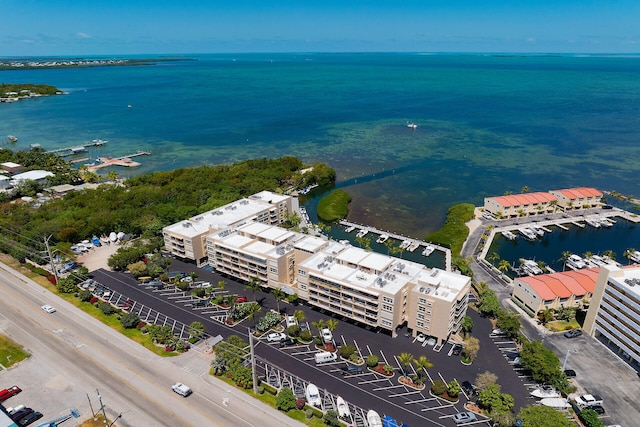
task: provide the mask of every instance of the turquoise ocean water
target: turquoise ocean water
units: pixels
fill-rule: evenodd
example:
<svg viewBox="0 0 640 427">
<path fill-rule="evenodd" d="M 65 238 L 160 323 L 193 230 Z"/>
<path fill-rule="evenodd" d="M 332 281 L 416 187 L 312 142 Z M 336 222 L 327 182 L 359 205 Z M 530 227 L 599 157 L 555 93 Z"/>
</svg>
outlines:
<svg viewBox="0 0 640 427">
<path fill-rule="evenodd" d="M 138 158 L 143 165 L 136 169 L 117 169 L 122 176 L 203 164 L 215 164 L 251 158 L 296 155 L 309 162 L 323 161 L 338 170 L 338 184 L 353 196 L 350 219 L 419 238 L 440 226 L 449 205 L 465 202 L 481 205 L 485 196 L 516 192 L 526 185 L 532 192 L 574 186 L 592 186 L 637 195 L 640 172 L 640 57 L 590 56 L 363 54 L 238 54 L 234 55 L 199 55 L 183 61 L 165 62 L 152 66 L 0 71 L 0 81 L 8 83 L 30 82 L 55 85 L 70 94 L 0 105 L 0 138 L 10 134 L 19 137 L 18 149 L 37 143 L 46 149 L 73 146 L 98 138 L 109 141 L 104 147 L 91 150 L 90 155 L 122 156 L 143 148 L 153 154 Z M 416 122 L 418 129 L 408 129 L 406 122 Z"/>
</svg>

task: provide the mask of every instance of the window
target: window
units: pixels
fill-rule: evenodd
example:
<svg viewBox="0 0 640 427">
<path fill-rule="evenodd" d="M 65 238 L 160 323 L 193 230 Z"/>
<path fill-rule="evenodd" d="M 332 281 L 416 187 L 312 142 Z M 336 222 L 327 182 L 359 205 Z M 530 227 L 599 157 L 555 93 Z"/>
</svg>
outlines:
<svg viewBox="0 0 640 427">
<path fill-rule="evenodd" d="M 387 304 L 383 304 L 382 307 L 383 310 L 392 312 L 393 310 L 393 306 Z"/>
<path fill-rule="evenodd" d="M 419 319 L 425 319 L 425 318 L 424 314 L 418 314 L 417 317 Z"/>
<path fill-rule="evenodd" d="M 276 273 L 276 274 L 278 273 L 278 269 L 276 268 L 270 268 L 270 272 L 272 273 Z"/>
<path fill-rule="evenodd" d="M 418 299 L 418 301 L 420 304 L 424 304 L 426 303 L 426 299 L 421 297 L 421 298 Z"/>
<path fill-rule="evenodd" d="M 383 302 L 390 304 L 393 304 L 393 298 L 387 297 L 388 296 L 383 296 Z"/>
<path fill-rule="evenodd" d="M 302 276 L 306 276 L 306 271 L 302 270 L 298 270 L 298 274 Z"/>
<path fill-rule="evenodd" d="M 418 311 L 423 312 L 427 311 L 425 310 L 427 309 L 423 306 L 418 306 Z"/>
<path fill-rule="evenodd" d="M 386 320 L 382 319 L 384 320 L 381 320 L 381 324 L 384 326 L 391 327 L 392 325 L 392 323 L 390 321 Z"/>
<path fill-rule="evenodd" d="M 417 321 L 416 324 L 419 327 L 424 327 L 424 323 L 421 321 Z"/>
</svg>

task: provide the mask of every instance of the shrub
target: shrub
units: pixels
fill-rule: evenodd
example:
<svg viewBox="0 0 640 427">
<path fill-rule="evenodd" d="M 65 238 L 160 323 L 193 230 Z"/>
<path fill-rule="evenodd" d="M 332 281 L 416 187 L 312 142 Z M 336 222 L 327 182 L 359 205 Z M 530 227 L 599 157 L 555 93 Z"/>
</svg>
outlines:
<svg viewBox="0 0 640 427">
<path fill-rule="evenodd" d="M 312 334 L 309 330 L 305 330 L 300 333 L 300 339 L 306 342 L 310 341 L 312 338 Z"/>
<path fill-rule="evenodd" d="M 338 427 L 340 426 L 340 422 L 338 418 L 338 414 L 337 411 L 333 410 L 328 410 L 325 415 L 324 414 L 323 420 L 325 424 L 331 427 Z"/>
<path fill-rule="evenodd" d="M 296 399 L 291 389 L 285 386 L 278 394 L 276 397 L 276 405 L 277 409 L 287 412 L 292 409 L 296 408 Z"/>
<path fill-rule="evenodd" d="M 142 321 L 140 321 L 136 326 L 136 328 L 141 330 L 146 326 L 146 322 Z"/>
<path fill-rule="evenodd" d="M 304 409 L 306 402 L 304 398 L 297 398 L 296 401 L 296 409 L 300 410 Z"/>
<path fill-rule="evenodd" d="M 84 302 L 89 302 L 93 297 L 92 293 L 90 291 L 86 290 L 82 290 L 81 292 L 80 290 L 79 296 L 80 300 Z"/>
<path fill-rule="evenodd" d="M 110 315 L 114 313 L 115 311 L 115 309 L 108 303 L 100 303 L 99 305 L 98 303 L 98 308 L 106 315 Z"/>
<path fill-rule="evenodd" d="M 448 388 L 447 384 L 444 381 L 440 380 L 435 380 L 432 385 L 431 388 L 431 392 L 435 395 L 439 396 L 447 392 Z"/>
<path fill-rule="evenodd" d="M 257 387 L 257 391 L 259 395 L 260 395 L 264 394 L 265 390 L 263 386 L 261 385 Z"/>
<path fill-rule="evenodd" d="M 339 353 L 342 358 L 349 359 L 355 352 L 355 346 L 348 344 L 343 346 L 339 349 Z"/>
<path fill-rule="evenodd" d="M 300 335 L 301 330 L 299 325 L 292 325 L 287 328 L 287 332 L 289 336 L 294 337 L 296 337 Z"/>
<path fill-rule="evenodd" d="M 378 365 L 379 361 L 379 357 L 375 355 L 372 354 L 372 355 L 367 356 L 366 361 L 367 366 L 370 368 L 374 368 Z"/>
<path fill-rule="evenodd" d="M 96 297 L 93 297 L 88 301 L 92 304 L 94 304 L 98 302 L 100 300 Z"/>
<path fill-rule="evenodd" d="M 312 409 L 306 409 L 305 411 L 305 415 L 307 419 L 311 419 L 312 418 L 314 414 Z"/>
<path fill-rule="evenodd" d="M 136 327 L 140 322 L 139 316 L 137 314 L 131 313 L 126 313 L 120 320 L 120 322 L 124 328 L 128 329 L 132 329 Z"/>
<path fill-rule="evenodd" d="M 390 375 L 393 373 L 394 369 L 394 367 L 393 366 L 389 364 L 385 364 L 383 367 L 384 372 L 388 375 Z"/>
</svg>

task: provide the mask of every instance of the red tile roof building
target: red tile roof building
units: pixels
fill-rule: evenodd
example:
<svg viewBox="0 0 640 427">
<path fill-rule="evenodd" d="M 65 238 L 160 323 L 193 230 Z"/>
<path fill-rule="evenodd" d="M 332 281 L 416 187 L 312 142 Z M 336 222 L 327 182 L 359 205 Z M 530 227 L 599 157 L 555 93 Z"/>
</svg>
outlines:
<svg viewBox="0 0 640 427">
<path fill-rule="evenodd" d="M 532 312 L 536 313 L 547 308 L 572 307 L 578 307 L 583 300 L 590 300 L 594 290 L 600 268 L 593 268 L 550 274 L 515 278 L 512 296 L 515 300 Z"/>
<path fill-rule="evenodd" d="M 599 206 L 603 193 L 594 188 L 573 188 L 571 189 L 553 190 L 549 192 L 558 199 L 558 206 L 566 210 L 575 209 L 596 207 Z"/>
</svg>

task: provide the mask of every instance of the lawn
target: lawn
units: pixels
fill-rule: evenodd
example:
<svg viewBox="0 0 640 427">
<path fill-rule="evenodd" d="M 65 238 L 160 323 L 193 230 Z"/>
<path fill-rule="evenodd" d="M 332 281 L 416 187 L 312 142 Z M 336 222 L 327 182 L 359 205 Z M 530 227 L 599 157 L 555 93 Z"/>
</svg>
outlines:
<svg viewBox="0 0 640 427">
<path fill-rule="evenodd" d="M 563 331 L 571 329 L 576 329 L 581 327 L 575 319 L 570 321 L 562 321 L 558 320 L 550 322 L 545 326 L 550 330 L 556 332 L 559 331 Z"/>
<path fill-rule="evenodd" d="M 31 356 L 23 350 L 23 347 L 4 335 L 0 335 L 0 363 L 7 368 Z"/>
</svg>

